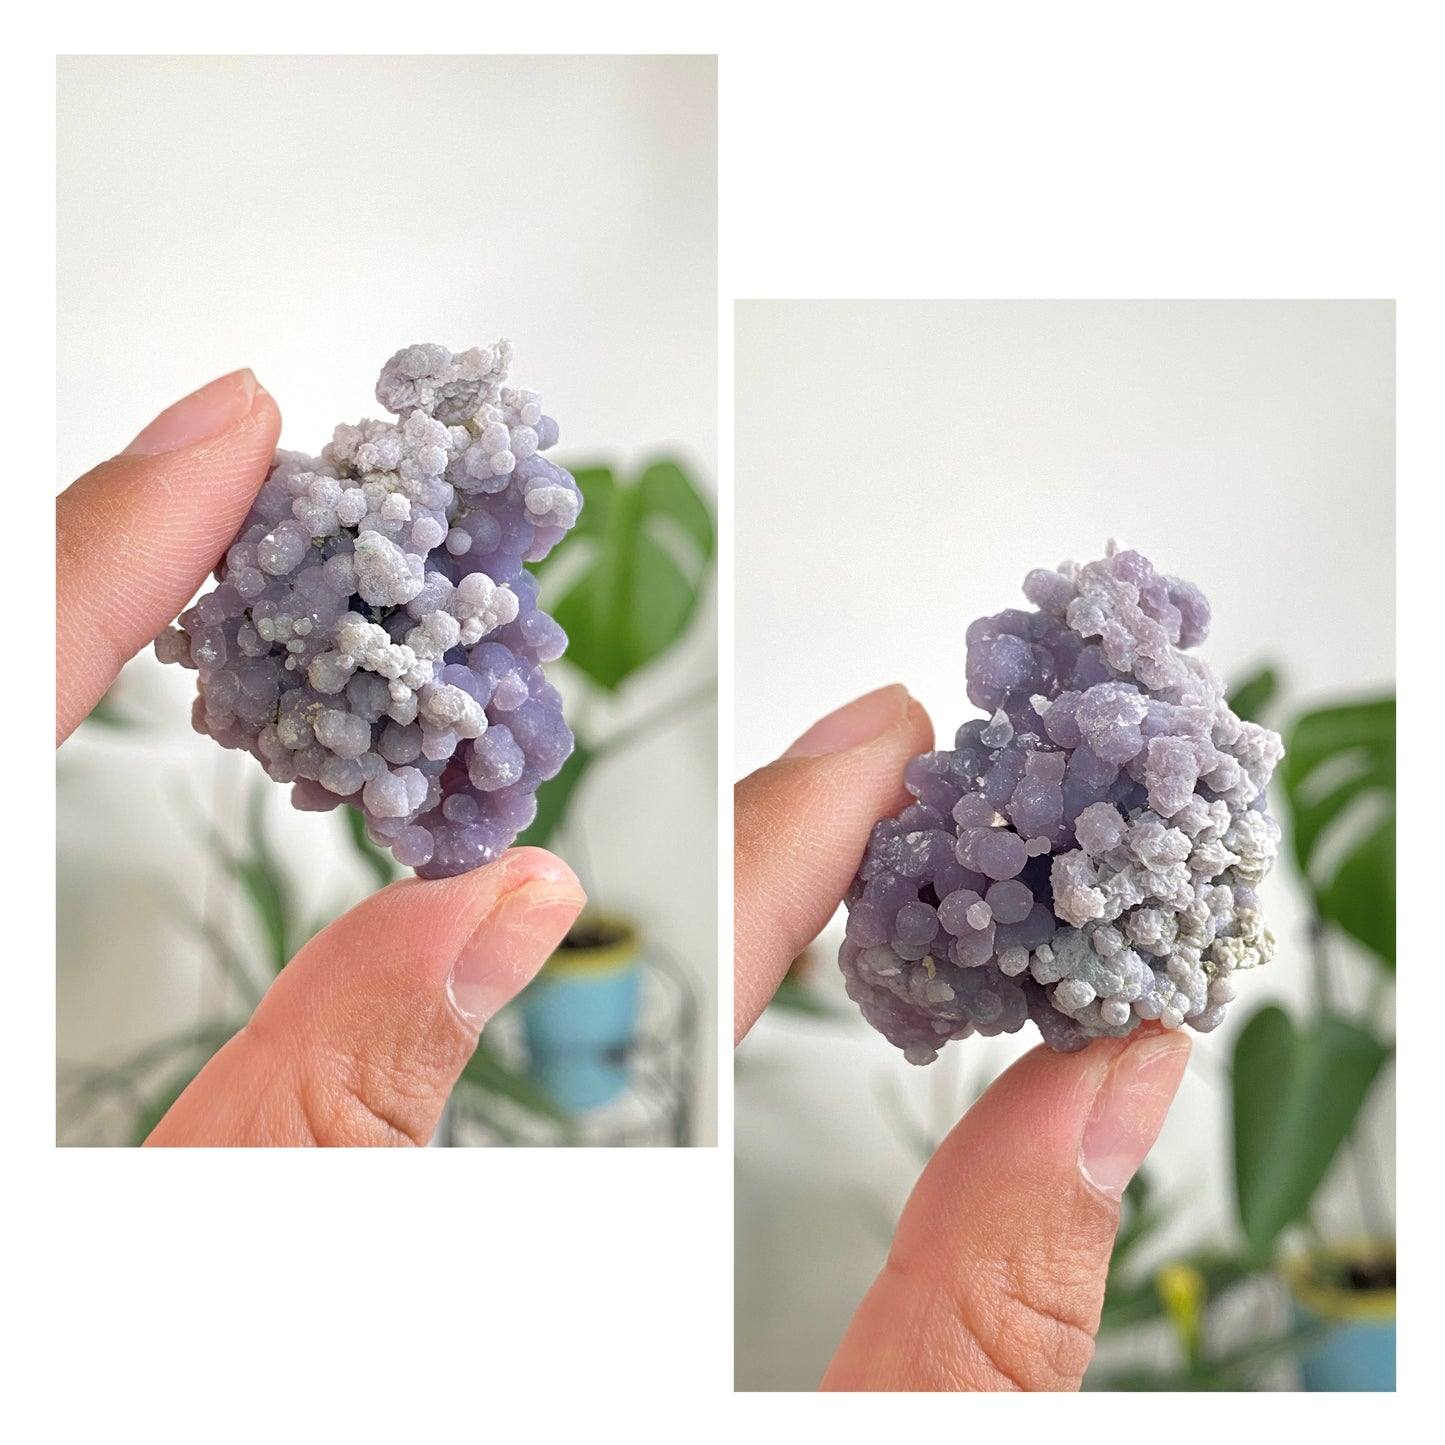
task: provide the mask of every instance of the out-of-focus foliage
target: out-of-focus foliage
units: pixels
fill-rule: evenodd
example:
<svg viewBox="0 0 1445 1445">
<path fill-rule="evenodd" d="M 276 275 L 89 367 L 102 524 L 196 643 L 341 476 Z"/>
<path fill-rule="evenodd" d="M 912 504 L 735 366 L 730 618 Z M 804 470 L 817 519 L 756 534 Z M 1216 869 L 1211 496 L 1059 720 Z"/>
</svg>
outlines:
<svg viewBox="0 0 1445 1445">
<path fill-rule="evenodd" d="M 1370 1032 L 1345 1018 L 1326 1013 L 1299 1028 L 1280 1007 L 1268 1006 L 1255 1013 L 1237 1039 L 1233 1060 L 1234 1173 L 1238 1211 L 1249 1255 L 1266 1259 L 1283 1229 L 1305 1216 L 1315 1193 L 1356 1122 L 1365 1098 L 1391 1050 Z"/>
<path fill-rule="evenodd" d="M 535 567 L 545 591 L 554 579 L 562 589 L 549 608 L 569 636 L 565 664 L 610 694 L 619 694 L 629 679 L 681 642 L 705 592 L 715 553 L 715 527 L 709 504 L 679 463 L 664 459 L 649 465 L 636 480 L 622 481 L 607 466 L 575 466 L 571 471 L 584 496 L 584 508 L 566 549 L 559 549 Z M 576 717 L 571 719 L 577 746 L 559 774 L 539 789 L 537 818 L 518 839 L 519 844 L 548 847 L 565 823 L 584 778 L 601 759 L 714 693 L 711 685 L 660 705 L 622 732 L 598 739 L 587 735 Z"/>
<path fill-rule="evenodd" d="M 575 567 L 577 554 L 585 554 L 584 568 L 552 605 L 552 613 L 568 634 L 567 662 L 610 691 L 616 691 L 627 678 L 665 652 L 680 638 L 696 611 L 714 554 L 715 536 L 711 512 L 701 493 L 676 461 L 664 460 L 649 465 L 635 481 L 621 481 L 605 466 L 573 469 L 586 501 L 568 548 L 567 562 Z M 560 550 L 535 568 L 544 579 L 552 572 Z"/>
<path fill-rule="evenodd" d="M 1231 709 L 1244 721 L 1260 722 L 1277 694 L 1279 686 L 1279 678 L 1274 668 L 1267 666 L 1230 689 L 1228 699 Z"/>
<path fill-rule="evenodd" d="M 1393 696 L 1312 711 L 1297 719 L 1286 733 L 1286 756 L 1280 769 L 1295 860 L 1313 895 L 1319 916 L 1357 939 L 1391 970 L 1395 963 L 1396 704 Z"/>
</svg>

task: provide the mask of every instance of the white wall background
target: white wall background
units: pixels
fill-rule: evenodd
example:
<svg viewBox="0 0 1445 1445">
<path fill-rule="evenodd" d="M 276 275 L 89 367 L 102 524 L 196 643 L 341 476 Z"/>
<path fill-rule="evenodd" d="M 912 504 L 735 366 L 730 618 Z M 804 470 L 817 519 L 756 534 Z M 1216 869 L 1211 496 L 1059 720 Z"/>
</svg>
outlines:
<svg viewBox="0 0 1445 1445">
<path fill-rule="evenodd" d="M 280 403 L 284 446 L 316 451 L 336 423 L 376 412 L 372 390 L 379 367 L 400 345 L 435 339 L 458 349 L 509 335 L 517 344 L 517 380 L 537 387 L 560 424 L 559 462 L 606 461 L 627 470 L 662 452 L 679 457 L 709 492 L 716 484 L 716 65 L 712 58 L 62 58 L 58 74 L 58 486 L 122 447 L 159 409 L 215 375 L 249 364 Z M 126 669 L 119 697 L 147 726 L 128 735 L 81 731 L 58 757 L 58 1053 L 67 1060 L 108 1057 L 193 1019 L 210 997 L 209 971 L 179 913 L 181 901 L 228 909 L 187 815 L 235 821 L 258 766 L 189 730 L 194 676 L 143 655 Z M 716 711 L 706 705 L 598 770 L 585 787 L 586 878 L 595 901 L 639 916 L 648 932 L 685 958 L 706 1001 L 696 1127 L 702 1142 L 716 1140 Z M 278 788 L 268 811 L 312 912 L 362 895 L 364 876 L 347 856 L 335 817 L 292 813 Z M 711 587 L 688 640 L 613 705 L 588 714 L 601 736 L 716 673 L 716 609 Z"/>
<path fill-rule="evenodd" d="M 744 303 L 736 309 L 736 773 L 770 761 L 817 716 L 874 686 L 902 680 L 927 707 L 943 742 L 974 710 L 965 698 L 963 630 L 974 617 L 1025 603 L 1019 585 L 1032 567 L 1097 557 L 1111 534 L 1140 549 L 1163 570 L 1198 582 L 1214 605 L 1215 625 L 1201 653 L 1229 680 L 1270 659 L 1285 673 L 1284 711 L 1394 685 L 1394 307 L 1376 302 Z M 836 970 L 837 918 L 815 948 L 815 987 L 847 1014 L 830 1024 L 768 1014 L 737 1054 L 737 1387 L 744 1389 L 812 1389 L 884 1254 L 889 1229 L 920 1167 L 898 1118 L 940 1139 L 978 1088 L 1037 1040 L 1035 1033 L 952 1045 L 930 1069 L 914 1069 L 857 1018 Z M 1309 996 L 1302 896 L 1284 859 L 1264 888 L 1281 949 L 1217 1033 L 1196 1039 L 1192 1064 L 1150 1165 L 1180 1214 L 1160 1248 L 1225 1238 L 1232 1212 L 1224 1074 L 1238 1021 L 1269 997 L 1303 1005 Z M 1393 1200 L 1393 1079 L 1374 1098 L 1372 1144 Z M 1346 1180 L 1330 1180 L 1327 1219 L 1358 1226 Z"/>
</svg>

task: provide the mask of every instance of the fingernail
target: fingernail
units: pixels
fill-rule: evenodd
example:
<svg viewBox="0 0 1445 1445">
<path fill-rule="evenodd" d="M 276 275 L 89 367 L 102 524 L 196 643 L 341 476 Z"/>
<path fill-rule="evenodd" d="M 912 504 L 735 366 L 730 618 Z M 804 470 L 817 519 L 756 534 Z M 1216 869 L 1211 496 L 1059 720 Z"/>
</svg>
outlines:
<svg viewBox="0 0 1445 1445">
<path fill-rule="evenodd" d="M 1190 1050 L 1189 1040 L 1174 1032 L 1147 1037 L 1127 1047 L 1114 1061 L 1098 1091 L 1081 1140 L 1080 1167 L 1086 1178 L 1107 1196 L 1118 1201 L 1156 1139 L 1184 1073 Z"/>
<path fill-rule="evenodd" d="M 881 735 L 905 716 L 911 700 L 906 688 L 897 683 L 874 691 L 849 703 L 815 723 L 787 749 L 783 756 L 787 758 L 805 758 L 834 753 L 863 744 Z"/>
<path fill-rule="evenodd" d="M 479 924 L 455 963 L 447 988 L 455 1007 L 475 1027 L 479 1028 L 530 982 L 565 936 L 587 900 L 581 889 L 574 883 L 535 878 L 501 897 Z"/>
<path fill-rule="evenodd" d="M 124 449 L 123 455 L 157 455 L 191 446 L 217 434 L 250 413 L 258 386 L 255 375 L 247 368 L 216 379 L 185 397 L 161 413 Z"/>
</svg>

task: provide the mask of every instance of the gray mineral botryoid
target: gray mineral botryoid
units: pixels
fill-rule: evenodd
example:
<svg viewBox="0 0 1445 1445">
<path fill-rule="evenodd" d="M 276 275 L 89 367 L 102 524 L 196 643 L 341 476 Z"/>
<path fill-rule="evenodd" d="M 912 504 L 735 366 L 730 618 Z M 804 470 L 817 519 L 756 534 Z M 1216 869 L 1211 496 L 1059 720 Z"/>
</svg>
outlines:
<svg viewBox="0 0 1445 1445">
<path fill-rule="evenodd" d="M 1236 973 L 1268 962 L 1275 946 L 1254 891 L 1273 863 L 1281 832 L 1266 810 L 1266 784 L 1284 751 L 1278 734 L 1234 716 L 1222 683 L 1204 661 L 1185 652 L 1207 636 L 1210 608 L 1197 586 L 1157 573 L 1146 558 L 1111 541 L 1102 560 L 1031 571 L 1023 586 L 1034 611 L 1012 609 L 976 621 L 967 629 L 967 695 L 988 717 L 963 724 L 951 748 L 924 754 L 909 763 L 904 782 L 916 801 L 898 816 L 876 824 L 847 899 L 848 924 L 839 959 L 849 992 L 867 1019 L 914 1063 L 927 1064 L 950 1039 L 1018 1031 L 1030 1017 L 1053 1049 L 1078 1050 L 1095 1037 L 1126 1035 L 1147 1020 L 1209 1032 L 1236 994 Z"/>
<path fill-rule="evenodd" d="M 578 519 L 583 497 L 570 474 L 541 455 L 559 436 L 534 390 L 505 385 L 514 350 L 506 340 L 456 355 L 435 343 L 406 347 L 385 363 L 375 396 L 398 420 L 339 425 L 318 458 L 282 450 L 217 573 L 218 583 L 155 641 L 156 655 L 200 673 L 193 725 L 226 747 L 246 749 L 279 781 L 291 783 L 295 807 L 319 811 L 351 802 L 362 811 L 371 839 L 425 878 L 457 875 L 495 859 L 536 816 L 536 787 L 559 771 L 574 747 L 558 694 L 541 667 L 562 655 L 567 637 L 537 603 L 537 582 L 523 564 L 542 560 Z"/>
</svg>

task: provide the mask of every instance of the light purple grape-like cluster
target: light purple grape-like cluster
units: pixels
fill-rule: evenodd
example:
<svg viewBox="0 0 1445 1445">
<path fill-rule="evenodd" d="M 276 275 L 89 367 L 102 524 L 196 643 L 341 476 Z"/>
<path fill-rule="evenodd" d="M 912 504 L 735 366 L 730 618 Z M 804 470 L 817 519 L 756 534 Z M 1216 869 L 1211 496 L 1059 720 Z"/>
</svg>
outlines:
<svg viewBox="0 0 1445 1445">
<path fill-rule="evenodd" d="M 295 807 L 321 811 L 349 802 L 363 811 L 369 836 L 424 878 L 458 875 L 495 859 L 536 816 L 536 787 L 559 771 L 574 747 L 557 690 L 546 681 L 541 665 L 562 656 L 567 636 L 537 605 L 537 583 L 522 564 L 542 560 L 577 520 L 583 499 L 571 475 L 539 454 L 559 437 L 533 390 L 504 385 L 514 349 L 504 340 L 455 355 L 438 344 L 411 345 L 388 360 L 377 383 L 376 399 L 399 419 L 338 426 L 319 458 L 282 450 L 215 576 L 219 583 L 155 641 L 157 656 L 200 671 L 193 725 L 226 747 L 247 749 L 277 781 L 292 783 Z"/>
<path fill-rule="evenodd" d="M 1011 610 L 975 621 L 966 632 L 968 698 L 992 716 L 963 724 L 952 748 L 920 755 L 907 766 L 904 783 L 917 802 L 875 827 L 846 902 L 850 914 L 840 960 L 849 992 L 867 1019 L 915 1064 L 927 1064 L 950 1039 L 1017 1031 L 1032 1017 L 1048 1045 L 1063 1052 L 1082 1048 L 1094 1037 L 1125 1035 L 1147 1020 L 1211 1031 L 1236 993 L 1235 972 L 1268 962 L 1275 947 L 1254 892 L 1274 861 L 1281 830 L 1266 811 L 1265 787 L 1284 749 L 1277 733 L 1238 718 L 1226 703 L 1224 685 L 1203 661 L 1184 653 L 1207 636 L 1210 606 L 1193 584 L 1158 574 L 1142 555 L 1110 541 L 1104 560 L 1030 572 L 1022 589 L 1036 611 Z"/>
</svg>

